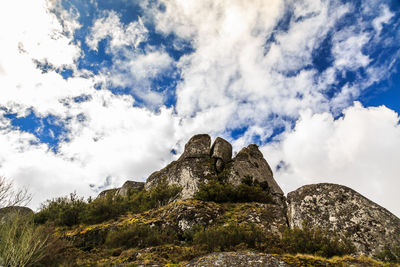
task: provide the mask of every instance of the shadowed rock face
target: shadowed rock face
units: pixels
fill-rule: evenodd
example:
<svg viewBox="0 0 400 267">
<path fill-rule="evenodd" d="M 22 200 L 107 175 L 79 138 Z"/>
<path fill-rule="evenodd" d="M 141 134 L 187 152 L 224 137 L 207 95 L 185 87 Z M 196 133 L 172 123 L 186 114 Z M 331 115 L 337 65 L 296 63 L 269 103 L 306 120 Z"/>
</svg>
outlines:
<svg viewBox="0 0 400 267">
<path fill-rule="evenodd" d="M 353 242 L 357 249 L 358 253 L 373 256 L 382 249 L 387 244 L 390 246 L 400 244 L 400 219 L 382 207 L 373 202 L 351 189 L 347 187 L 335 184 L 322 183 L 304 186 L 288 194 L 287 198 L 288 204 L 288 219 L 290 227 L 301 227 L 303 222 L 306 221 L 312 225 L 329 231 L 334 234 L 348 235 L 348 238 Z"/>
<path fill-rule="evenodd" d="M 117 189 L 116 194 L 117 195 L 124 197 L 126 197 L 128 194 L 130 190 L 134 190 L 141 191 L 143 188 L 144 190 L 144 184 L 146 183 L 142 182 L 130 181 L 126 181 L 121 188 Z"/>
<path fill-rule="evenodd" d="M 233 184 L 236 185 L 240 184 L 241 180 L 244 176 L 250 176 L 256 181 L 260 183 L 266 182 L 268 185 L 271 193 L 281 195 L 284 193 L 274 179 L 272 171 L 269 165 L 258 148 L 258 145 L 252 144 L 247 147 L 243 148 L 236 156 L 233 160 L 233 162 L 229 170 L 230 172 L 228 181 Z"/>
<path fill-rule="evenodd" d="M 211 148 L 211 156 L 214 160 L 215 168 L 218 173 L 222 172 L 226 164 L 230 162 L 232 159 L 232 146 L 229 142 L 222 138 L 218 137 L 217 137 L 213 144 Z"/>
<path fill-rule="evenodd" d="M 211 147 L 211 137 L 205 134 L 200 134 L 192 137 L 185 146 L 185 150 L 178 160 L 171 163 L 161 170 L 157 171 L 150 175 L 145 184 L 145 188 L 148 189 L 156 185 L 165 179 L 168 184 L 176 184 L 182 187 L 181 199 L 187 199 L 193 197 L 198 190 L 200 183 L 203 183 L 212 178 L 216 178 L 218 174 L 225 170 L 228 175 L 227 180 L 234 185 L 239 185 L 245 176 L 251 176 L 255 181 L 267 183 L 271 194 L 275 195 L 279 195 L 279 199 L 283 196 L 283 192 L 275 181 L 271 169 L 256 145 L 250 145 L 240 151 L 234 159 L 232 159 L 232 145 L 218 136 Z"/>
</svg>

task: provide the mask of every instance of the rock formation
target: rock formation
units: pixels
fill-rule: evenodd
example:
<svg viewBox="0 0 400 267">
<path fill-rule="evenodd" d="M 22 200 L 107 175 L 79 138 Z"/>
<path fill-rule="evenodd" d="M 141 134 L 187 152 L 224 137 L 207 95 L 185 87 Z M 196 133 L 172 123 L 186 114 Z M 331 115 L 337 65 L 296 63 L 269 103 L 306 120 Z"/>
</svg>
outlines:
<svg viewBox="0 0 400 267">
<path fill-rule="evenodd" d="M 128 194 L 130 190 L 135 190 L 140 191 L 144 189 L 145 182 L 130 181 L 126 181 L 121 188 L 118 188 L 115 193 L 117 196 L 126 197 Z"/>
<path fill-rule="evenodd" d="M 128 194 L 130 190 L 135 190 L 139 191 L 144 189 L 144 187 L 145 183 L 143 182 L 131 181 L 129 180 L 125 182 L 122 187 L 118 188 L 108 189 L 101 192 L 99 194 L 97 198 L 105 198 L 110 195 L 114 197 L 117 196 L 126 197 Z"/>
<path fill-rule="evenodd" d="M 8 217 L 13 215 L 16 214 L 22 216 L 29 216 L 34 214 L 34 213 L 30 208 L 21 206 L 10 206 L 8 207 L 0 208 L 0 222 L 6 221 Z"/>
<path fill-rule="evenodd" d="M 214 267 L 212 266 L 229 267 L 233 266 L 242 267 L 252 266 L 255 267 L 286 267 L 297 266 L 289 264 L 281 259 L 276 255 L 271 255 L 262 253 L 248 252 L 218 252 L 216 253 L 212 253 L 202 257 L 194 259 L 187 264 L 186 267 Z"/>
<path fill-rule="evenodd" d="M 122 196 L 126 196 L 129 189 L 140 190 L 144 189 L 148 190 L 163 182 L 171 185 L 175 184 L 181 186 L 182 191 L 177 201 L 159 209 L 156 213 L 152 212 L 146 213 L 149 218 L 145 220 L 162 224 L 167 222 L 180 232 L 180 234 L 196 225 L 207 227 L 216 223 L 224 223 L 230 220 L 226 214 L 234 213 L 235 221 L 239 223 L 253 223 L 265 231 L 280 235 L 280 231 L 287 226 L 291 228 L 303 226 L 303 222 L 308 222 L 313 227 L 317 227 L 330 232 L 340 238 L 345 237 L 353 243 L 356 248 L 358 254 L 373 256 L 382 251 L 385 246 L 394 247 L 400 245 L 400 219 L 395 216 L 388 211 L 349 188 L 339 185 L 326 183 L 304 186 L 288 194 L 287 200 L 274 178 L 271 168 L 256 145 L 252 144 L 240 150 L 238 154 L 232 158 L 232 144 L 218 136 L 212 145 L 210 135 L 200 134 L 192 137 L 185 146 L 184 151 L 178 160 L 172 162 L 162 169 L 151 174 L 145 183 L 128 181 L 120 188 L 113 189 L 102 192 L 98 197 L 103 197 L 109 194 Z M 236 203 L 234 211 L 228 211 L 214 203 L 209 202 L 203 205 L 201 201 L 191 200 L 202 183 L 207 183 L 212 179 L 221 179 L 234 186 L 239 186 L 244 178 L 250 178 L 261 186 L 271 197 L 274 203 Z M 154 221 L 154 217 L 161 218 Z"/>
<path fill-rule="evenodd" d="M 307 221 L 312 225 L 329 231 L 333 234 L 341 236 L 346 236 L 353 242 L 359 254 L 363 254 L 373 256 L 387 245 L 392 247 L 400 244 L 400 219 L 395 216 L 384 208 L 364 197 L 355 191 L 347 187 L 335 184 L 322 183 L 304 186 L 288 194 L 287 198 L 288 204 L 288 219 L 290 227 L 302 227 L 302 222 Z"/>
<path fill-rule="evenodd" d="M 247 176 L 252 177 L 255 182 L 264 183 L 268 186 L 270 192 L 278 202 L 282 204 L 283 192 L 274 179 L 272 171 L 270 167 L 257 146 L 253 144 L 243 148 L 232 160 L 232 145 L 224 139 L 217 137 L 212 146 L 210 136 L 205 134 L 200 134 L 191 138 L 185 146 L 185 150 L 178 160 L 171 163 L 161 170 L 150 175 L 146 182 L 145 188 L 149 189 L 164 180 L 169 184 L 176 184 L 182 187 L 181 199 L 187 199 L 193 197 L 199 187 L 200 183 L 206 183 L 209 179 L 217 177 L 220 173 L 224 172 L 228 182 L 236 186 L 240 184 L 243 178 Z"/>
</svg>

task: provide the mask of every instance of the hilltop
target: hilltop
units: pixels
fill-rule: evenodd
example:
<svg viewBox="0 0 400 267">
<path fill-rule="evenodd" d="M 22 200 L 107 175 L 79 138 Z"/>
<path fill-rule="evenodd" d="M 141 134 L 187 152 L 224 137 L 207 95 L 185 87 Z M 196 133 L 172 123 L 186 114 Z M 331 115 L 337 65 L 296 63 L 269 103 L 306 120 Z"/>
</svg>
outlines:
<svg viewBox="0 0 400 267">
<path fill-rule="evenodd" d="M 203 134 L 192 137 L 186 144 L 182 155 L 162 169 L 151 174 L 145 182 L 126 181 L 120 188 L 110 189 L 100 193 L 96 199 L 87 201 L 74 195 L 48 201 L 34 217 L 35 223 L 54 229 L 52 252 L 41 259 L 44 265 L 58 264 L 76 266 L 114 266 L 137 265 L 162 266 L 170 263 L 188 266 L 212 266 L 216 262 L 221 266 L 248 266 L 251 261 L 253 266 L 302 266 L 306 265 L 325 266 L 383 266 L 379 260 L 395 262 L 400 260 L 400 219 L 388 211 L 349 188 L 341 185 L 324 183 L 304 186 L 285 196 L 275 179 L 271 168 L 256 145 L 251 144 L 241 150 L 232 158 L 232 144 L 219 137 L 211 144 L 210 136 Z M 297 252 L 314 256 L 301 255 L 294 256 Z"/>
</svg>

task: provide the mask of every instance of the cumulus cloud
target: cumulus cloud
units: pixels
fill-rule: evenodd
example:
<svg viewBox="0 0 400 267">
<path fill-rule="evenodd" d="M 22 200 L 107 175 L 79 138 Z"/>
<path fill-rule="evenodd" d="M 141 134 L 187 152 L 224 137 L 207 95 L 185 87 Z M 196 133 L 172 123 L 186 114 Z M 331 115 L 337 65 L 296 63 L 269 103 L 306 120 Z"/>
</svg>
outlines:
<svg viewBox="0 0 400 267">
<path fill-rule="evenodd" d="M 104 12 L 106 13 L 103 16 L 95 21 L 94 24 L 90 30 L 90 34 L 86 38 L 86 42 L 91 49 L 97 51 L 98 49 L 98 43 L 102 40 L 108 37 L 110 38 L 110 49 L 113 50 L 118 49 L 125 46 L 130 46 L 136 49 L 139 44 L 147 39 L 147 35 L 148 31 L 145 27 L 140 17 L 139 17 L 137 21 L 134 21 L 125 26 L 122 24 L 118 15 L 115 11 Z"/>
<path fill-rule="evenodd" d="M 236 150 L 256 139 L 265 144 L 277 128 L 289 131 L 278 144 L 265 146 L 264 151 L 276 166 L 283 161 L 281 170 L 276 175 L 287 191 L 287 177 L 313 177 L 339 173 L 338 183 L 358 172 L 373 183 L 372 173 L 382 168 L 389 179 L 381 182 L 384 191 L 386 184 L 398 185 L 393 180 L 394 167 L 385 161 L 382 166 L 365 173 L 359 162 L 351 159 L 364 153 L 359 143 L 372 142 L 373 137 L 359 132 L 361 141 L 345 144 L 353 150 L 340 149 L 341 146 L 324 145 L 320 153 L 313 145 L 303 151 L 296 146 L 297 138 L 307 146 L 309 131 L 315 130 L 315 141 L 317 145 L 325 138 L 339 143 L 361 130 L 350 131 L 349 121 L 357 122 L 377 134 L 380 126 L 397 137 L 396 114 L 384 108 L 366 109 L 356 106 L 347 110 L 344 118 L 334 120 L 331 114 L 337 115 L 357 98 L 362 90 L 384 76 L 386 65 L 380 65 L 371 60 L 373 44 L 378 43 L 393 15 L 386 5 L 380 3 L 382 8 L 367 8 L 371 1 L 362 5 L 360 18 L 365 14 L 374 19 L 367 22 L 362 19 L 350 27 L 337 27 L 348 14 L 354 11 L 353 3 L 344 4 L 340 1 L 265 1 L 219 0 L 193 1 L 163 0 L 154 5 L 155 1 L 140 1 L 144 14 L 124 24 L 118 11 L 97 12 L 91 26 L 83 31 L 89 34 L 78 41 L 74 33 L 82 27 L 79 12 L 73 8 L 66 10 L 60 1 L 18 1 L 0 4 L 0 86 L 5 89 L 0 91 L 0 173 L 15 180 L 18 185 L 29 185 L 35 196 L 33 206 L 46 199 L 75 191 L 86 196 L 96 194 L 92 189 L 119 186 L 127 179 L 142 180 L 174 158 L 170 151 L 173 147 L 179 154 L 190 135 L 202 132 L 218 135 L 231 139 L 231 131 L 242 128 L 244 134 L 233 143 Z M 64 124 L 66 137 L 58 145 L 56 152 L 38 140 L 35 136 L 11 125 L 5 114 L 16 113 L 19 118 L 31 112 L 40 118 L 51 114 Z M 102 40 L 111 64 L 100 64 L 98 73 L 80 66 L 86 52 L 95 55 Z M 163 45 L 149 44 L 151 25 L 159 35 L 172 42 L 174 49 L 183 49 L 182 43 L 189 44 L 193 50 L 175 56 Z M 329 163 L 333 163 L 325 174 L 318 166 L 313 170 L 298 169 L 300 165 L 314 164 L 323 153 L 332 153 Z M 355 81 L 338 86 L 338 77 L 349 71 L 357 72 L 362 68 L 368 77 L 356 76 Z M 315 54 L 321 49 L 329 50 L 327 68 L 318 69 L 314 67 Z M 358 187 L 354 181 L 353 187 L 375 200 L 383 196 L 370 194 L 368 187 Z M 65 79 L 58 72 L 63 69 L 73 69 L 73 76 Z M 176 79 L 176 88 L 167 88 L 162 79 Z M 378 117 L 382 124 L 363 125 L 372 116 Z M 164 107 L 172 93 L 176 98 L 176 104 L 169 108 Z M 290 147 L 305 155 L 300 159 L 294 158 L 294 152 L 287 151 Z M 125 94 L 112 94 L 114 88 L 127 89 Z M 381 163 L 378 159 L 365 157 L 369 168 L 373 161 Z M 388 47 L 395 42 L 397 37 L 385 39 Z M 389 153 L 395 153 L 392 146 L 383 146 Z M 292 132 L 292 123 L 300 118 L 296 127 Z M 84 42 L 89 46 L 89 52 L 82 49 Z M 375 152 L 379 148 L 374 145 L 368 148 Z M 381 134 L 382 139 L 391 137 Z"/>
<path fill-rule="evenodd" d="M 177 113 L 184 118 L 196 117 L 217 107 L 227 113 L 225 125 L 229 128 L 237 128 L 252 125 L 266 129 L 263 134 L 272 132 L 270 117 L 278 118 L 274 122 L 281 121 L 281 125 L 285 125 L 285 119 L 296 120 L 301 109 L 309 108 L 316 112 L 332 111 L 337 114 L 359 96 L 361 91 L 377 80 L 374 74 L 381 72 L 371 66 L 371 60 L 364 50 L 371 37 L 367 30 L 372 25 L 360 16 L 359 20 L 350 27 L 337 27 L 349 13 L 354 12 L 355 6 L 351 3 L 344 3 L 337 1 L 211 1 L 184 1 L 166 0 L 161 2 L 164 6 L 161 12 L 158 6 L 148 10 L 144 19 L 155 22 L 157 31 L 167 36 L 172 34 L 190 41 L 196 51 L 181 58 L 178 63 L 183 80 L 177 87 Z M 337 77 L 345 75 L 347 71 L 358 71 L 362 68 L 370 73 L 369 77 L 357 77 L 357 82 L 337 86 Z M 331 55 L 320 55 L 333 61 L 323 71 L 314 67 L 315 53 L 319 53 L 319 49 L 328 49 Z M 372 15 L 386 22 L 387 15 L 377 13 Z M 149 3 L 143 1 L 143 6 L 148 7 Z M 247 134 L 257 133 L 251 129 Z M 235 110 L 230 109 L 235 104 Z"/>
<path fill-rule="evenodd" d="M 396 200 L 397 190 L 400 186 L 398 160 L 400 156 L 400 134 L 399 115 L 393 111 L 383 106 L 364 108 L 357 101 L 354 105 L 344 110 L 342 117 L 336 119 L 329 113 L 312 114 L 309 110 L 302 112 L 300 117 L 294 129 L 281 135 L 278 142 L 268 144 L 262 148 L 263 153 L 275 171 L 275 177 L 283 189 L 287 193 L 305 184 L 326 182 L 342 184 L 350 187 L 386 208 L 398 216 L 400 215 L 400 209 Z"/>
</svg>

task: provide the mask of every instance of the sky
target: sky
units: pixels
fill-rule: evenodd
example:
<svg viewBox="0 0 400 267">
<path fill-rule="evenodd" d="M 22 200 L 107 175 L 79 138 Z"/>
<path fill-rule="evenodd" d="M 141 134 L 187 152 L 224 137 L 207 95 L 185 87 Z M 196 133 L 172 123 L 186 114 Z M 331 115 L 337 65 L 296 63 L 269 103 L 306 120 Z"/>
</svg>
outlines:
<svg viewBox="0 0 400 267">
<path fill-rule="evenodd" d="M 220 136 L 231 142 L 235 152 L 251 143 L 257 144 L 274 171 L 274 176 L 286 194 L 305 184 L 326 182 L 342 184 L 352 188 L 400 217 L 399 193 L 400 174 L 400 2 L 396 0 L 269 0 L 89 0 L 9 0 L 0 2 L 0 175 L 12 180 L 17 187 L 27 187 L 34 196 L 30 206 L 36 210 L 45 200 L 75 192 L 83 197 L 95 196 L 104 189 L 121 186 L 125 180 L 144 181 L 153 172 L 160 169 L 180 155 L 188 139 L 194 134 L 209 133 L 213 139 Z"/>
</svg>

